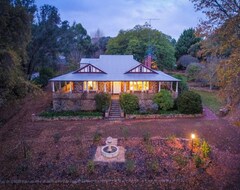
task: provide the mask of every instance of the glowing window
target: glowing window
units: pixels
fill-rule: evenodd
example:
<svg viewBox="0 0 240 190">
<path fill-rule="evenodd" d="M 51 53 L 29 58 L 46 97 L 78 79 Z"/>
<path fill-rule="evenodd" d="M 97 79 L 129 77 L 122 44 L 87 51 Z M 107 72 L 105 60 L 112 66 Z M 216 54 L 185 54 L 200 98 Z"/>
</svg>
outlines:
<svg viewBox="0 0 240 190">
<path fill-rule="evenodd" d="M 135 91 L 141 91 L 144 90 L 142 91 L 149 90 L 149 82 L 145 81 L 141 82 L 143 81 L 138 81 L 136 82 L 130 82 L 130 90 Z"/>
<path fill-rule="evenodd" d="M 89 82 L 84 81 L 84 90 L 95 91 L 99 90 L 98 89 L 98 83 L 95 81 L 87 81 Z"/>
</svg>

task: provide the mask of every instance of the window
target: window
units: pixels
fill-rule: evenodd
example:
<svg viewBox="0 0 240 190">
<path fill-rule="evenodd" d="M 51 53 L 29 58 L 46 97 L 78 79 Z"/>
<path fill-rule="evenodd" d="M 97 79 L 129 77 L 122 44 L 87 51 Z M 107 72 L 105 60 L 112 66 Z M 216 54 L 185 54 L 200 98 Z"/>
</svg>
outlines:
<svg viewBox="0 0 240 190">
<path fill-rule="evenodd" d="M 138 81 L 136 82 L 130 82 L 130 90 L 133 91 L 141 91 L 144 90 L 142 91 L 149 90 L 149 82 L 145 81 L 141 82 L 143 81 Z"/>
<path fill-rule="evenodd" d="M 98 83 L 95 81 L 87 81 L 89 82 L 85 81 L 84 82 L 84 90 L 87 91 L 87 90 L 90 91 L 97 91 L 98 89 Z"/>
</svg>

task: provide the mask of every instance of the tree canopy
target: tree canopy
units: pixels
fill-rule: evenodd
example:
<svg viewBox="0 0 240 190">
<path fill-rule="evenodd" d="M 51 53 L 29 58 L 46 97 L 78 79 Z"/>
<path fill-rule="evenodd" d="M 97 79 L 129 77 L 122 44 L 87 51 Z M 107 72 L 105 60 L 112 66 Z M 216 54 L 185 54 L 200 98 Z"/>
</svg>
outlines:
<svg viewBox="0 0 240 190">
<path fill-rule="evenodd" d="M 204 12 L 206 15 L 206 19 L 201 22 L 198 28 L 198 33 L 202 35 L 205 39 L 202 44 L 202 52 L 207 56 L 212 56 L 217 58 L 221 60 L 217 66 L 217 75 L 222 95 L 225 99 L 228 104 L 234 107 L 240 104 L 240 69 L 239 65 L 240 55 L 240 14 L 240 2 L 235 0 L 204 0 L 206 1 L 198 0 L 191 0 L 194 4 L 196 10 Z"/>
<path fill-rule="evenodd" d="M 35 8 L 35 6 L 32 1 L 16 1 L 4 0 L 0 2 L 0 65 L 0 108 L 8 99 L 14 99 L 19 97 L 23 97 L 33 86 L 25 80 L 24 72 L 25 72 L 28 59 L 27 52 L 26 48 L 31 39 L 31 25 Z"/>
<path fill-rule="evenodd" d="M 184 30 L 182 34 L 180 36 L 175 46 L 175 51 L 176 49 L 175 56 L 176 54 L 176 59 L 178 59 L 182 56 L 187 54 L 189 49 L 190 49 L 190 47 L 199 42 L 201 39 L 195 35 L 195 30 L 191 28 L 190 29 Z"/>
<path fill-rule="evenodd" d="M 106 54 L 121 54 L 125 55 L 132 54 L 137 61 L 143 62 L 146 55 L 147 55 L 147 51 L 151 51 L 152 56 L 153 60 L 157 63 L 158 68 L 163 69 L 172 69 L 175 63 L 174 50 L 172 39 L 168 36 L 156 30 L 151 29 L 147 26 L 143 26 L 137 25 L 133 29 L 125 31 L 123 30 L 120 31 L 117 37 L 110 39 L 108 44 Z"/>
</svg>

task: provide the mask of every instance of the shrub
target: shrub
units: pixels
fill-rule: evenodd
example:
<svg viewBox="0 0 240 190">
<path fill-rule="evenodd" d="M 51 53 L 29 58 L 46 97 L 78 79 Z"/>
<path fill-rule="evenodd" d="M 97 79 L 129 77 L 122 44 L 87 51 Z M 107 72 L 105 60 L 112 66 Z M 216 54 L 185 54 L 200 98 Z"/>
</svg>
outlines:
<svg viewBox="0 0 240 190">
<path fill-rule="evenodd" d="M 125 164 L 126 171 L 129 173 L 132 173 L 134 171 L 135 165 L 133 160 L 127 160 Z"/>
<path fill-rule="evenodd" d="M 132 113 L 139 108 L 138 98 L 137 96 L 132 94 L 124 93 L 125 94 L 121 94 L 120 97 L 120 103 L 121 107 L 124 111 L 124 112 L 128 114 L 131 113 Z"/>
<path fill-rule="evenodd" d="M 176 161 L 177 164 L 181 167 L 185 167 L 187 165 L 188 161 L 189 160 L 185 159 L 187 158 L 181 155 L 175 155 L 177 156 L 173 156 L 173 160 Z"/>
<path fill-rule="evenodd" d="M 87 162 L 87 170 L 90 174 L 94 173 L 95 167 L 94 161 L 90 160 Z"/>
<path fill-rule="evenodd" d="M 196 58 L 190 55 L 184 55 L 180 57 L 177 62 L 177 68 L 183 70 L 185 70 L 189 64 L 194 63 L 199 63 L 199 60 Z"/>
<path fill-rule="evenodd" d="M 102 136 L 103 135 L 99 132 L 97 130 L 94 134 L 93 141 L 97 143 L 98 142 L 101 140 Z"/>
<path fill-rule="evenodd" d="M 194 161 L 195 165 L 197 168 L 201 167 L 201 166 L 203 163 L 203 161 L 199 155 L 195 155 L 194 157 Z"/>
<path fill-rule="evenodd" d="M 147 164 L 148 169 L 153 172 L 156 173 L 158 172 L 159 168 L 159 164 L 157 159 L 153 159 L 155 160 L 150 160 Z"/>
<path fill-rule="evenodd" d="M 198 63 L 192 63 L 188 65 L 186 69 L 186 70 L 188 81 L 193 81 L 197 80 L 201 70 L 202 70 L 202 66 Z"/>
<path fill-rule="evenodd" d="M 178 97 L 177 104 L 178 110 L 180 113 L 187 114 L 195 114 L 202 113 L 202 105 L 201 96 L 198 94 L 192 91 L 186 91 Z"/>
<path fill-rule="evenodd" d="M 75 176 L 77 173 L 77 169 L 75 165 L 71 165 L 67 167 L 67 174 L 70 176 Z"/>
<path fill-rule="evenodd" d="M 56 132 L 58 133 L 55 133 L 53 136 L 55 144 L 56 143 L 58 143 L 61 138 L 62 137 L 60 133 Z"/>
<path fill-rule="evenodd" d="M 107 110 L 110 104 L 111 98 L 110 94 L 106 93 L 102 93 L 104 92 L 100 93 L 99 93 L 95 95 L 96 107 L 97 111 L 104 112 Z"/>
<path fill-rule="evenodd" d="M 187 78 L 184 76 L 180 74 L 175 74 L 172 76 L 180 80 L 178 87 L 178 91 L 179 95 L 184 92 L 189 90 L 189 88 L 187 82 Z M 176 83 L 173 83 L 173 89 L 176 89 Z"/>
<path fill-rule="evenodd" d="M 143 141 L 147 143 L 150 141 L 151 135 L 149 132 L 145 132 L 143 135 Z"/>
<path fill-rule="evenodd" d="M 153 100 L 159 107 L 160 109 L 165 111 L 170 109 L 173 108 L 174 102 L 170 92 L 166 90 L 162 89 L 159 93 L 155 94 Z"/>
<path fill-rule="evenodd" d="M 122 127 L 121 125 L 120 129 L 122 130 L 122 134 L 123 134 L 125 140 L 127 140 L 127 139 L 129 135 L 129 131 L 127 127 Z"/>
<path fill-rule="evenodd" d="M 42 87 L 47 86 L 49 79 L 53 77 L 54 76 L 54 72 L 51 68 L 47 67 L 45 67 L 41 69 L 39 73 L 39 77 L 35 78 L 33 81 L 37 84 L 38 84 Z"/>
<path fill-rule="evenodd" d="M 167 137 L 167 141 L 171 142 L 175 142 L 176 140 L 176 136 L 175 135 L 171 135 Z"/>
<path fill-rule="evenodd" d="M 204 158 L 207 158 L 209 155 L 211 151 L 211 149 L 208 143 L 204 140 L 201 146 L 202 154 Z"/>
</svg>

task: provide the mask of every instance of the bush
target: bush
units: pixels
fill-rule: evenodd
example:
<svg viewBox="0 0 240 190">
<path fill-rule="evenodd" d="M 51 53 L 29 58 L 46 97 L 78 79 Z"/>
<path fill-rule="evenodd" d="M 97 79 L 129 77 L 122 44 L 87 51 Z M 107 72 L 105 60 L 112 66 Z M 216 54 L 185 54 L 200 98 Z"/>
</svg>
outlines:
<svg viewBox="0 0 240 190">
<path fill-rule="evenodd" d="M 187 82 L 187 78 L 184 76 L 179 74 L 175 74 L 172 76 L 180 80 L 178 87 L 178 93 L 179 95 L 184 92 L 189 90 L 189 88 Z M 173 83 L 173 89 L 176 89 L 176 83 Z"/>
<path fill-rule="evenodd" d="M 149 160 L 151 161 L 147 162 L 147 166 L 148 170 L 152 171 L 153 173 L 157 173 L 159 170 L 159 163 L 157 159 L 152 159 L 154 160 Z"/>
<path fill-rule="evenodd" d="M 195 155 L 194 157 L 194 161 L 196 168 L 202 167 L 201 166 L 204 162 L 203 161 L 199 155 Z"/>
<path fill-rule="evenodd" d="M 147 143 L 150 141 L 151 135 L 149 132 L 145 132 L 143 135 L 143 140 L 146 144 Z"/>
<path fill-rule="evenodd" d="M 95 95 L 96 107 L 97 111 L 104 112 L 108 109 L 110 104 L 111 98 L 110 94 L 106 93 L 102 93 L 104 92 L 100 93 L 99 93 Z"/>
<path fill-rule="evenodd" d="M 175 155 L 174 157 L 173 155 L 173 160 L 176 161 L 177 164 L 181 167 L 185 167 L 188 163 L 188 162 L 187 158 L 182 155 Z"/>
<path fill-rule="evenodd" d="M 87 169 L 88 173 L 92 174 L 92 172 L 93 174 L 95 170 L 95 166 L 94 161 L 90 160 L 87 162 Z"/>
<path fill-rule="evenodd" d="M 170 109 L 173 108 L 174 104 L 174 102 L 170 92 L 166 90 L 162 89 L 159 93 L 155 94 L 153 99 L 154 103 L 156 103 L 159 107 L 160 109 L 165 111 Z"/>
<path fill-rule="evenodd" d="M 186 91 L 178 97 L 177 102 L 178 111 L 181 113 L 186 114 L 195 114 L 202 113 L 202 103 L 200 95 L 192 91 Z"/>
<path fill-rule="evenodd" d="M 207 158 L 209 155 L 211 151 L 211 149 L 208 143 L 204 140 L 201 146 L 201 147 L 203 158 Z"/>
<path fill-rule="evenodd" d="M 137 96 L 132 94 L 124 93 L 125 94 L 121 94 L 120 97 L 120 103 L 121 107 L 124 111 L 124 112 L 128 114 L 133 113 L 136 109 L 137 111 L 139 107 L 138 98 Z"/>
<path fill-rule="evenodd" d="M 194 63 L 199 63 L 199 60 L 196 58 L 190 55 L 184 55 L 180 57 L 177 62 L 177 69 L 184 70 L 186 69 L 189 64 Z"/>
<path fill-rule="evenodd" d="M 132 173 L 134 171 L 135 167 L 134 161 L 132 160 L 127 160 L 125 164 L 126 171 L 129 173 Z"/>
<path fill-rule="evenodd" d="M 37 84 L 38 84 L 42 87 L 47 86 L 49 79 L 53 77 L 54 76 L 54 72 L 51 68 L 45 67 L 41 69 L 39 73 L 39 77 L 35 78 L 33 81 Z"/>
<path fill-rule="evenodd" d="M 99 132 L 97 130 L 94 134 L 93 139 L 93 141 L 97 143 L 101 140 L 102 136 L 103 135 Z"/>
<path fill-rule="evenodd" d="M 200 71 L 202 70 L 202 66 L 198 63 L 192 63 L 188 65 L 186 69 L 186 70 L 188 81 L 194 81 L 198 79 L 199 77 Z"/>
</svg>

